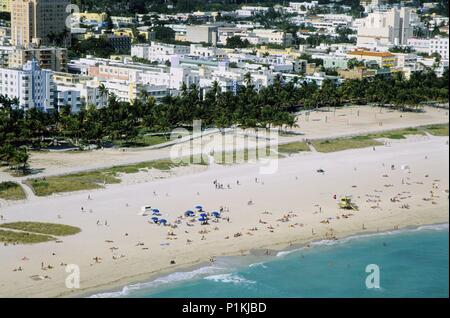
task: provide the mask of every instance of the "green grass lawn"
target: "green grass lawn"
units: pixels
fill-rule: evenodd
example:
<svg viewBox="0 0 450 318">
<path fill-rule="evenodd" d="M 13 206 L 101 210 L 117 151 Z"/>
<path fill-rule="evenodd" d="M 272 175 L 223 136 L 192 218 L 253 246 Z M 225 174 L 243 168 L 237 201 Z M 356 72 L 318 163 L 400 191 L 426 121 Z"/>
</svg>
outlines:
<svg viewBox="0 0 450 318">
<path fill-rule="evenodd" d="M 20 185 L 14 182 L 1 182 L 0 185 L 0 198 L 6 200 L 22 200 L 26 198 L 26 194 L 25 193 Z"/>
<path fill-rule="evenodd" d="M 105 184 L 116 184 L 121 182 L 117 175 L 121 173 L 127 174 L 132 173 L 136 173 L 143 169 L 155 169 L 164 171 L 168 171 L 174 167 L 185 166 L 188 164 L 186 159 L 179 163 L 175 163 L 168 159 L 162 159 L 160 160 L 150 161 L 136 164 L 117 166 L 110 168 L 102 169 L 94 171 L 50 177 L 26 180 L 26 183 L 31 186 L 37 196 L 47 196 L 52 194 L 78 191 L 85 190 L 91 190 L 103 188 Z"/>
<path fill-rule="evenodd" d="M 433 125 L 424 127 L 423 129 L 429 133 L 435 136 L 449 136 L 449 125 L 447 124 L 443 124 L 445 125 Z"/>
<path fill-rule="evenodd" d="M 102 183 L 109 184 L 120 183 L 120 180 L 113 175 L 99 171 L 92 171 L 94 172 L 89 172 L 65 175 L 63 176 L 59 176 L 28 180 L 27 184 L 31 186 L 37 196 L 47 196 L 56 193 L 70 192 L 75 191 L 96 189 L 103 188 Z"/>
<path fill-rule="evenodd" d="M 58 224 L 37 222 L 15 222 L 2 224 L 0 226 L 2 228 L 16 230 L 41 234 L 60 236 L 74 235 L 80 232 L 81 230 L 80 228 L 62 224 Z"/>
<path fill-rule="evenodd" d="M 102 173 L 111 174 L 115 175 L 118 173 L 136 173 L 143 169 L 154 169 L 167 171 L 175 167 L 187 165 L 187 161 L 183 160 L 179 163 L 175 163 L 170 159 L 161 159 L 159 160 L 145 162 L 129 165 L 116 166 L 111 168 L 99 170 Z"/>
<path fill-rule="evenodd" d="M 340 151 L 350 149 L 363 148 L 381 145 L 383 144 L 366 136 L 356 136 L 358 137 L 346 138 L 342 138 L 327 140 L 317 141 L 313 141 L 312 143 L 315 149 L 319 152 L 324 152 L 324 153 Z"/>
<path fill-rule="evenodd" d="M 7 243 L 30 244 L 46 242 L 51 241 L 56 239 L 52 236 L 22 232 L 9 231 L 0 229 L 0 242 Z"/>
<path fill-rule="evenodd" d="M 283 153 L 291 154 L 300 152 L 309 151 L 309 149 L 308 145 L 304 142 L 293 142 L 291 143 L 290 143 L 278 145 L 278 152 Z"/>
<path fill-rule="evenodd" d="M 269 147 L 264 148 L 260 148 L 250 149 L 246 148 L 242 150 L 235 151 L 231 151 L 215 152 L 214 157 L 215 163 L 220 164 L 236 164 L 243 163 L 256 160 L 263 158 L 267 158 L 275 156 L 271 152 Z"/>
<path fill-rule="evenodd" d="M 368 138 L 375 139 L 383 138 L 392 139 L 404 139 L 409 135 L 425 135 L 425 133 L 422 129 L 416 128 L 414 128 L 410 127 L 412 128 L 407 128 L 378 133 L 375 133 L 367 135 Z"/>
</svg>

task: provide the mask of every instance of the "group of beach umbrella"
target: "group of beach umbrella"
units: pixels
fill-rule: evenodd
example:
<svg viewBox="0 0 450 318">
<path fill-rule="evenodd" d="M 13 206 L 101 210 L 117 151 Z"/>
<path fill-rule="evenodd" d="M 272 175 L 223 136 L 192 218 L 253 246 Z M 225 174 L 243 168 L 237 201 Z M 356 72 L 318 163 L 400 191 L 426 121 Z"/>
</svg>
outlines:
<svg viewBox="0 0 450 318">
<path fill-rule="evenodd" d="M 199 215 L 198 221 L 202 222 L 206 222 L 208 219 L 208 214 L 204 212 L 203 207 L 200 205 L 195 206 L 195 210 L 196 210 L 201 213 Z M 195 217 L 196 215 L 196 213 L 192 210 L 187 210 L 184 214 L 185 217 Z M 212 211 L 211 215 L 216 218 L 220 218 L 220 213 L 216 211 Z"/>
<path fill-rule="evenodd" d="M 156 216 L 161 216 L 161 214 L 159 210 L 157 209 L 152 209 L 152 213 L 153 217 L 151 218 L 154 223 L 156 224 L 165 225 L 163 226 L 167 225 L 168 221 L 165 219 L 160 219 Z"/>
<path fill-rule="evenodd" d="M 163 225 L 167 225 L 168 221 L 165 219 L 159 219 L 158 216 L 162 216 L 159 209 L 152 209 L 152 215 L 151 219 L 153 223 Z M 208 214 L 204 212 L 203 207 L 200 205 L 196 205 L 195 209 L 199 215 L 198 221 L 203 222 L 207 222 L 208 220 Z M 184 214 L 185 217 L 195 217 L 197 213 L 192 210 L 187 210 Z M 214 218 L 219 219 L 221 216 L 220 212 L 216 211 L 211 212 L 211 214 Z"/>
</svg>

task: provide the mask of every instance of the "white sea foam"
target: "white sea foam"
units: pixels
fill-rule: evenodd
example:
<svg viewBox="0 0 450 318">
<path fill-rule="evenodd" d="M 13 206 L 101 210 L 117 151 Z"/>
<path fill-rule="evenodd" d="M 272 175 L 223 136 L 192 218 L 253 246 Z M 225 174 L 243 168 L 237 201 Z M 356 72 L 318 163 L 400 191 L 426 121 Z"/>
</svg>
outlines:
<svg viewBox="0 0 450 318">
<path fill-rule="evenodd" d="M 285 251 L 281 251 L 276 254 L 277 257 L 281 257 L 286 256 L 297 251 L 301 250 L 302 248 L 298 249 L 296 249 Z"/>
<path fill-rule="evenodd" d="M 129 295 L 132 291 L 154 287 L 160 286 L 166 284 L 189 280 L 193 279 L 200 276 L 220 272 L 218 271 L 224 270 L 224 268 L 213 266 L 207 266 L 192 271 L 186 272 L 177 272 L 161 277 L 149 282 L 143 283 L 139 283 L 123 287 L 121 291 L 102 293 L 90 296 L 90 298 L 112 298 L 123 297 Z"/>
<path fill-rule="evenodd" d="M 450 229 L 448 223 L 443 224 L 436 224 L 420 226 L 415 228 L 408 228 L 381 232 L 365 234 L 359 234 L 350 236 L 337 240 L 324 240 L 313 242 L 312 241 L 311 245 L 331 245 L 347 243 L 347 242 L 352 241 L 356 239 L 367 238 L 379 236 L 394 235 L 402 233 L 414 232 L 419 231 L 428 230 L 432 230 L 441 231 Z"/>
<path fill-rule="evenodd" d="M 258 267 L 267 268 L 267 266 L 262 262 L 258 262 L 260 263 L 254 263 L 249 265 L 249 267 Z"/>
<path fill-rule="evenodd" d="M 443 224 L 427 225 L 426 225 L 418 227 L 417 230 L 435 230 L 440 231 L 445 230 L 449 230 L 449 224 L 447 223 Z"/>
<path fill-rule="evenodd" d="M 243 277 L 233 273 L 229 273 L 227 274 L 223 274 L 215 275 L 204 277 L 205 280 L 210 280 L 216 282 L 226 283 L 241 284 L 255 284 L 256 282 L 251 280 L 247 280 L 247 279 Z"/>
<path fill-rule="evenodd" d="M 137 290 L 160 286 L 166 284 L 189 280 L 209 274 L 204 279 L 222 283 L 245 284 L 255 284 L 255 281 L 248 280 L 243 277 L 233 273 L 210 275 L 224 270 L 227 268 L 216 266 L 207 266 L 188 272 L 177 272 L 161 277 L 149 282 L 130 285 L 123 287 L 122 290 L 114 292 L 102 293 L 90 296 L 92 298 L 113 298 L 126 296 Z M 387 235 L 393 235 L 401 233 L 429 230 L 440 231 L 444 231 L 449 229 L 449 223 L 444 224 L 424 225 L 416 228 L 412 228 L 397 230 L 375 233 L 354 235 L 338 240 L 324 240 L 313 242 L 310 244 L 314 246 L 343 244 L 356 239 Z M 301 247 L 293 250 L 281 251 L 276 254 L 277 257 L 283 257 L 288 255 L 305 249 L 305 247 Z M 264 268 L 268 267 L 262 262 L 258 263 L 250 264 L 249 267 L 253 267 L 260 266 Z"/>
<path fill-rule="evenodd" d="M 347 243 L 356 239 L 367 238 L 379 236 L 394 235 L 401 233 L 413 232 L 427 230 L 431 230 L 440 231 L 449 230 L 449 223 L 444 223 L 442 224 L 435 224 L 420 226 L 416 228 L 409 228 L 382 232 L 365 234 L 361 234 L 349 236 L 341 239 L 335 240 L 323 240 L 311 242 L 310 246 L 330 246 L 338 244 L 342 244 Z M 294 250 L 281 251 L 276 254 L 277 257 L 283 257 L 298 251 L 306 249 L 304 247 L 293 249 Z"/>
</svg>

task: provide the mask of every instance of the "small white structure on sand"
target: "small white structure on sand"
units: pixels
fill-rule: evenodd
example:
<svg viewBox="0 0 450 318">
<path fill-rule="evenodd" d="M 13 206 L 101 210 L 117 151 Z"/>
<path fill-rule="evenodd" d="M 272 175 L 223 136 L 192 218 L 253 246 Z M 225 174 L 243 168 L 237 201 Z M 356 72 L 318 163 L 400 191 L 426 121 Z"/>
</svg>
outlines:
<svg viewBox="0 0 450 318">
<path fill-rule="evenodd" d="M 143 206 L 141 207 L 141 211 L 140 215 L 144 215 L 149 212 L 151 212 L 152 207 L 150 206 Z"/>
</svg>

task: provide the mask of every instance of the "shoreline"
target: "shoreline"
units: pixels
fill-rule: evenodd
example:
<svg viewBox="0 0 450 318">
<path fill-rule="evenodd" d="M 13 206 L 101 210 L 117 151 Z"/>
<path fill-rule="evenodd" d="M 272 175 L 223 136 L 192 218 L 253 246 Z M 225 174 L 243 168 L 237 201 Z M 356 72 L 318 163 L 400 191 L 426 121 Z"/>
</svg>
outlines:
<svg viewBox="0 0 450 318">
<path fill-rule="evenodd" d="M 437 223 L 424 224 L 412 226 L 406 225 L 397 229 L 387 229 L 379 232 L 373 231 L 364 231 L 351 233 L 347 236 L 338 237 L 337 240 L 315 239 L 306 241 L 300 240 L 291 244 L 284 242 L 275 243 L 271 249 L 267 248 L 256 248 L 252 250 L 245 251 L 244 255 L 233 254 L 225 255 L 221 255 L 220 258 L 228 258 L 235 259 L 243 257 L 245 258 L 254 257 L 263 262 L 266 260 L 270 261 L 280 256 L 279 253 L 284 253 L 289 254 L 305 248 L 313 248 L 321 242 L 334 242 L 338 243 L 343 241 L 354 240 L 358 240 L 363 238 L 372 237 L 376 235 L 384 235 L 397 234 L 419 230 L 423 227 L 449 226 L 449 222 L 441 222 Z M 200 263 L 188 265 L 181 265 L 176 269 L 168 271 L 163 271 L 157 274 L 150 274 L 145 280 L 136 280 L 134 276 L 127 284 L 120 285 L 122 288 L 118 290 L 115 283 L 109 283 L 105 284 L 106 288 L 98 286 L 89 290 L 67 296 L 60 296 L 63 297 L 74 298 L 78 297 L 85 298 L 117 298 L 111 294 L 122 294 L 125 288 L 133 287 L 140 284 L 144 285 L 153 283 L 160 278 L 164 278 L 176 273 L 187 273 L 196 272 L 204 268 L 215 266 L 208 262 L 200 262 Z M 255 251 L 269 250 L 270 254 L 263 256 Z M 241 262 L 239 262 L 240 266 L 251 264 L 247 258 Z M 200 273 L 190 278 L 191 280 L 202 273 Z M 141 277 L 146 274 L 138 275 Z M 138 287 L 137 290 L 143 289 Z M 184 282 L 184 279 L 179 280 Z M 285 246 L 283 249 L 281 246 Z"/>
<path fill-rule="evenodd" d="M 263 249 L 283 251 L 315 241 L 323 241 L 330 232 L 340 239 L 357 234 L 391 231 L 397 226 L 401 229 L 429 224 L 448 223 L 448 137 L 424 137 L 395 141 L 388 147 L 354 149 L 328 154 L 313 153 L 280 159 L 277 172 L 269 175 L 259 175 L 259 165 L 246 164 L 223 167 L 213 167 L 199 173 L 148 182 L 116 186 L 92 192 L 92 200 L 87 199 L 86 192 L 66 196 L 45 198 L 3 208 L 4 222 L 33 221 L 67 224 L 81 228 L 82 232 L 72 237 L 66 237 L 62 244 L 48 243 L 14 246 L 0 246 L 0 289 L 5 297 L 79 297 L 119 289 L 131 284 L 146 282 L 164 275 L 208 264 L 211 257 L 261 254 Z M 149 204 L 161 210 L 165 218 L 172 222 L 188 209 L 200 203 L 208 212 L 225 205 L 224 217 L 220 222 L 202 226 L 196 223 L 190 228 L 184 218 L 176 230 L 175 240 L 166 233 L 170 228 L 148 224 L 148 219 L 138 214 L 142 206 Z M 67 275 L 64 267 L 58 266 L 61 262 L 79 265 L 81 274 L 81 290 L 69 290 L 63 285 Z M 351 195 L 359 208 L 357 212 L 339 209 L 334 195 L 340 196 Z M 30 275 L 51 275 L 51 279 L 38 281 L 30 280 Z M 53 270 L 41 270 L 41 262 L 53 265 Z M 214 188 L 213 179 L 225 185 L 225 189 Z M 91 209 L 93 213 L 82 213 L 80 206 Z M 12 273 L 19 264 L 25 271 Z M 91 260 L 96 256 L 103 258 L 99 264 Z M 199 230 L 208 230 L 204 241 Z M 410 170 L 400 169 L 405 164 L 411 166 Z M 287 221 L 283 221 L 287 212 L 292 214 Z M 317 173 L 317 168 L 323 168 L 327 173 Z M 108 225 L 95 223 L 108 220 Z M 135 242 L 145 242 L 145 248 Z M 119 251 L 110 251 L 111 247 L 117 247 Z M 126 257 L 116 259 L 122 252 Z M 396 170 L 391 170 L 391 164 L 395 164 Z M 231 189 L 226 188 L 227 183 L 232 184 Z M 250 198 L 254 204 L 247 204 Z M 175 259 L 176 265 L 169 264 Z M 29 260 L 21 260 L 25 255 Z"/>
</svg>

